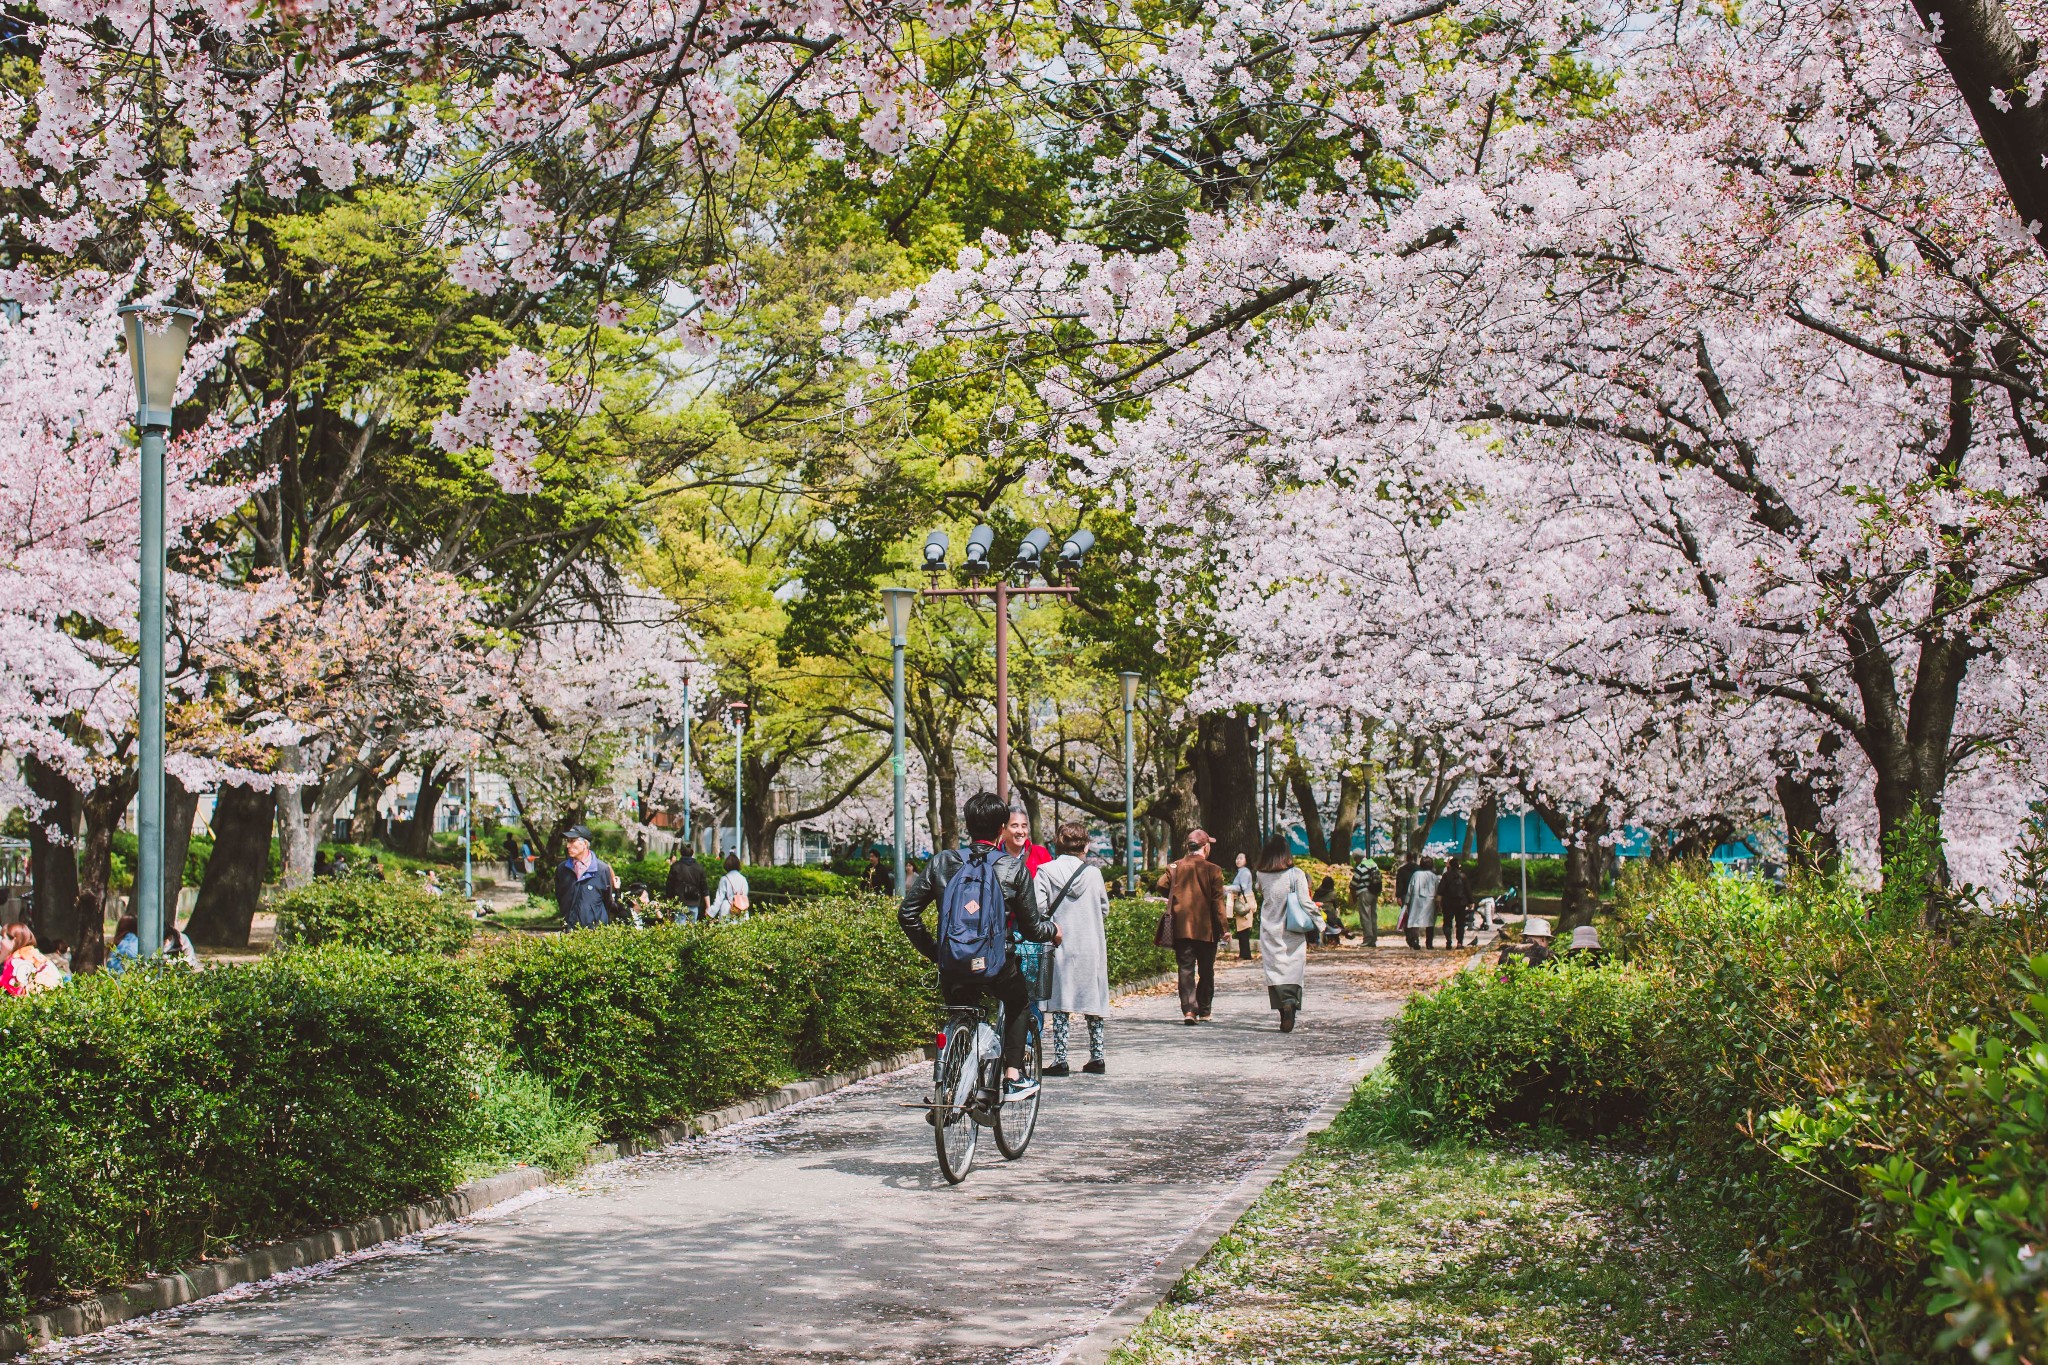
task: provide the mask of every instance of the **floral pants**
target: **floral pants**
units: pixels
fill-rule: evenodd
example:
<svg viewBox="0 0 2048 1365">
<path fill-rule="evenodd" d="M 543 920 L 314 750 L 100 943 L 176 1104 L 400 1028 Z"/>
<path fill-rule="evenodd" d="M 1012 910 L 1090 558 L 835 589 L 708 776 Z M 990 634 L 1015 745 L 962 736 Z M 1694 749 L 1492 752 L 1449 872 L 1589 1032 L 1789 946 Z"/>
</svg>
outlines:
<svg viewBox="0 0 2048 1365">
<path fill-rule="evenodd" d="M 1068 1059 L 1070 1013 L 1066 1012 L 1051 1012 L 1054 1064 L 1065 1064 Z M 1091 1061 L 1105 1061 L 1105 1039 L 1104 1016 L 1084 1015 L 1087 1025 Z"/>
</svg>

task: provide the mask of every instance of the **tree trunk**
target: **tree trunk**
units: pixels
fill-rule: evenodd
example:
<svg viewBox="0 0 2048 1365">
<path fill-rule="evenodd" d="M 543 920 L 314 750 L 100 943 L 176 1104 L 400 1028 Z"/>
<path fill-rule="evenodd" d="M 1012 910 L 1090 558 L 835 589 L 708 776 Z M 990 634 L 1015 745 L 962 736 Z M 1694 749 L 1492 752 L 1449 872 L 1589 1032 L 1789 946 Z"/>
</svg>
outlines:
<svg viewBox="0 0 2048 1365">
<path fill-rule="evenodd" d="M 1497 797 L 1488 796 L 1473 812 L 1473 822 L 1477 852 L 1476 889 L 1482 893 L 1495 891 L 1501 887 L 1502 865 L 1499 844 L 1499 810 Z"/>
<path fill-rule="evenodd" d="M 1341 772 L 1337 807 L 1328 842 L 1334 861 L 1346 861 L 1353 855 L 1358 826 L 1363 785 L 1355 769 L 1347 768 Z"/>
<path fill-rule="evenodd" d="M 419 787 L 411 817 L 397 826 L 392 834 L 395 851 L 414 858 L 425 858 L 431 850 L 435 815 L 451 775 L 451 770 L 440 764 L 440 755 L 430 755 L 422 762 Z"/>
<path fill-rule="evenodd" d="M 1258 857 L 1259 827 L 1257 804 L 1258 785 L 1250 741 L 1251 723 L 1246 716 L 1212 712 L 1198 717 L 1191 759 L 1194 795 L 1199 806 L 1202 828 L 1217 842 L 1210 855 L 1222 868 L 1233 868 L 1236 855 L 1243 853 L 1254 864 Z"/>
<path fill-rule="evenodd" d="M 78 852 L 76 840 L 80 805 L 80 795 L 64 775 L 32 757 L 23 762 L 31 791 L 46 807 L 30 824 L 31 866 L 34 923 L 42 949 L 53 952 L 58 941 L 74 946 L 77 941 Z"/>
<path fill-rule="evenodd" d="M 1298 758 L 1290 757 L 1286 769 L 1286 776 L 1293 793 L 1302 820 L 1309 856 L 1317 862 L 1331 862 L 1331 848 L 1325 833 L 1318 802 L 1307 771 Z"/>
<path fill-rule="evenodd" d="M 2033 234 L 2037 249 L 2045 247 L 2041 225 L 2048 225 L 2048 169 L 2044 169 L 2044 156 L 2048 156 L 2048 106 L 2025 95 L 2039 62 L 2038 44 L 2020 34 L 2002 0 L 1915 0 L 1916 11 L 1929 32 L 1940 34 L 1935 47 L 1973 117 L 2019 219 Z"/>
<path fill-rule="evenodd" d="M 131 770 L 116 780 L 102 784 L 86 795 L 82 805 L 85 827 L 80 856 L 77 926 L 78 937 L 73 950 L 73 971 L 83 973 L 97 970 L 106 959 L 105 914 L 110 901 L 112 837 L 136 791 L 137 779 Z"/>
<path fill-rule="evenodd" d="M 947 749 L 932 768 L 937 781 L 939 822 L 937 826 L 939 837 L 934 846 L 935 850 L 952 849 L 959 847 L 961 840 L 959 782 L 958 766 L 952 750 Z"/>
<path fill-rule="evenodd" d="M 239 786 L 223 786 L 218 793 L 212 823 L 214 848 L 203 876 L 195 909 L 186 931 L 195 944 L 227 948 L 247 948 L 252 920 L 259 906 L 263 882 L 267 873 L 275 812 L 274 793 Z"/>
<path fill-rule="evenodd" d="M 1601 841 L 1608 828 L 1607 807 L 1603 802 L 1590 808 L 1574 823 L 1568 840 L 1562 910 L 1556 928 L 1561 933 L 1591 922 L 1597 902 L 1605 851 Z"/>
<path fill-rule="evenodd" d="M 199 797 L 199 793 L 188 790 L 176 776 L 167 772 L 165 776 L 164 891 L 164 913 L 167 926 L 175 925 L 180 894 L 184 886 L 184 874 Z"/>
<path fill-rule="evenodd" d="M 368 845 L 375 837 L 378 812 L 382 796 L 388 784 L 388 779 L 380 766 L 366 771 L 355 787 L 355 803 L 350 822 L 349 840 L 352 845 L 359 846 Z"/>
</svg>

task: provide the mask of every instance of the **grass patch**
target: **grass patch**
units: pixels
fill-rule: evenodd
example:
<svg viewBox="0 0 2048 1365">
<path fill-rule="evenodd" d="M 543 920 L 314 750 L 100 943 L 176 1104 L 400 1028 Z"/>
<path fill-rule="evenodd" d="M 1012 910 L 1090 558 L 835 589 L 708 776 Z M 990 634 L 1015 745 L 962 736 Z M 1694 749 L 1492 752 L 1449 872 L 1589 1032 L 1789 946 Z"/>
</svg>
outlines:
<svg viewBox="0 0 2048 1365">
<path fill-rule="evenodd" d="M 1643 1154 L 1609 1143 L 1502 1139 L 1415 1147 L 1401 1136 L 1402 1117 L 1389 1109 L 1384 1081 L 1373 1078 L 1330 1132 L 1317 1138 L 1112 1358 L 1115 1365 L 1323 1362 L 1507 1361 L 1552 1365 L 1634 1362 L 1763 1365 L 1814 1358 L 1802 1309 L 1746 1272 L 1741 1246 L 1720 1233 L 1710 1211 L 1690 1204 Z"/>
</svg>

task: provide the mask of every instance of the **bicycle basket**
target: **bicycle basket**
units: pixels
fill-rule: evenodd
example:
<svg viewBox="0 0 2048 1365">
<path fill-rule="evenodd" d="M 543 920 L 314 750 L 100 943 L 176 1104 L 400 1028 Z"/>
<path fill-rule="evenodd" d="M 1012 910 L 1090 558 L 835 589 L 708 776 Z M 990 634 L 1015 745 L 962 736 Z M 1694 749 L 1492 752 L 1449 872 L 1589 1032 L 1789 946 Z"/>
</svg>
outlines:
<svg viewBox="0 0 2048 1365">
<path fill-rule="evenodd" d="M 1017 957 L 1019 968 L 1031 988 L 1031 998 L 1038 1001 L 1050 1000 L 1052 992 L 1054 949 L 1052 944 L 1023 941 L 1010 945 Z"/>
</svg>

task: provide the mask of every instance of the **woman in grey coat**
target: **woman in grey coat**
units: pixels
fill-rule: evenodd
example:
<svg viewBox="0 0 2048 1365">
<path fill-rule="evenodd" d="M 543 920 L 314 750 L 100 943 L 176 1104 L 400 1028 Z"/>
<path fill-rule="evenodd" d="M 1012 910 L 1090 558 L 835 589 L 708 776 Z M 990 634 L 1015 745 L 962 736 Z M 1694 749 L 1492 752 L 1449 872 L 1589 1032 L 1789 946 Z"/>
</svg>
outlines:
<svg viewBox="0 0 2048 1365">
<path fill-rule="evenodd" d="M 1294 865 L 1292 853 L 1284 836 L 1275 834 L 1262 846 L 1257 875 L 1260 910 L 1260 952 L 1271 1005 L 1279 1013 L 1281 1032 L 1292 1032 L 1303 1001 L 1308 936 L 1286 928 L 1286 907 L 1291 892 L 1312 913 L 1315 907 L 1307 877 Z"/>
<path fill-rule="evenodd" d="M 1105 1021 L 1109 998 L 1105 919 L 1108 907 L 1107 891 L 1100 869 L 1084 860 L 1089 834 L 1082 824 L 1069 822 L 1057 828 L 1054 842 L 1059 855 L 1039 868 L 1033 886 L 1042 911 L 1060 929 L 1063 939 L 1054 959 L 1052 994 L 1045 1007 L 1052 1021 L 1053 1061 L 1040 1073 L 1047 1076 L 1069 1076 L 1068 1053 L 1071 1013 L 1082 1013 L 1087 1020 L 1090 1058 L 1083 1071 L 1095 1075 L 1106 1074 Z"/>
</svg>

